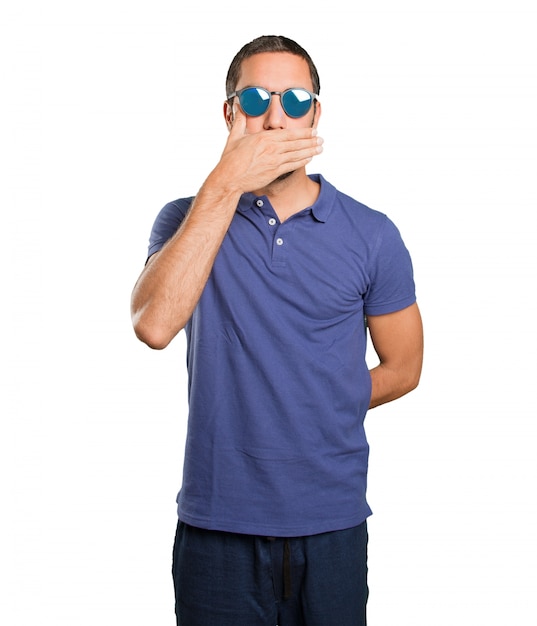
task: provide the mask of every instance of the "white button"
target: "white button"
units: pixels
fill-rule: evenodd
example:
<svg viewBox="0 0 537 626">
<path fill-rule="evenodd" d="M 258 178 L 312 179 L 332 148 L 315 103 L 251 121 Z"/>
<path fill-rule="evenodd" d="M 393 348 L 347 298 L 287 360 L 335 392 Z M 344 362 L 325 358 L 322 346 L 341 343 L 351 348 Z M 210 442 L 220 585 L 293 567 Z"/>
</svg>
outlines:
<svg viewBox="0 0 537 626">
<path fill-rule="evenodd" d="M 276 224 L 276 219 L 272 218 L 270 218 L 268 222 L 270 226 L 271 225 L 272 226 Z"/>
<path fill-rule="evenodd" d="M 256 201 L 256 205 L 259 207 L 263 207 L 264 203 L 263 200 L 259 199 Z"/>
<path fill-rule="evenodd" d="M 279 246 L 283 245 L 283 243 L 284 243 L 282 238 L 278 238 L 276 241 L 276 244 Z"/>
</svg>

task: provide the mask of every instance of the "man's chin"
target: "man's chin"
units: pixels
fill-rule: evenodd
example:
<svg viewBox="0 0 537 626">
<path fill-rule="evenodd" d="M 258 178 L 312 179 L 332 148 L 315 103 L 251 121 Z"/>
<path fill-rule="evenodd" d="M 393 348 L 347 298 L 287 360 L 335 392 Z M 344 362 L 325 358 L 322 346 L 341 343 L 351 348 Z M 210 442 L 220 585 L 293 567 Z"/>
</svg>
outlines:
<svg viewBox="0 0 537 626">
<path fill-rule="evenodd" d="M 275 179 L 265 187 L 263 193 L 269 193 L 270 191 L 274 192 L 278 190 L 292 175 L 296 173 L 297 170 L 292 170 L 292 171 L 285 173 L 281 175 Z M 261 189 L 257 191 L 261 194 Z"/>
<path fill-rule="evenodd" d="M 276 179 L 272 182 L 274 183 L 277 183 L 282 182 L 289 178 L 292 174 L 293 175 L 296 170 L 293 170 L 291 171 L 281 175 Z"/>
</svg>

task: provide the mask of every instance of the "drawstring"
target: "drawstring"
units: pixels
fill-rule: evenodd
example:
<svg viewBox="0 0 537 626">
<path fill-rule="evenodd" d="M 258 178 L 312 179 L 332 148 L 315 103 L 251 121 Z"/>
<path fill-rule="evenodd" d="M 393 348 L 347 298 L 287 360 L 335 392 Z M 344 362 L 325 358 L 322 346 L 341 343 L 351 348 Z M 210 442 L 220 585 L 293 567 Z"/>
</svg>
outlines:
<svg viewBox="0 0 537 626">
<path fill-rule="evenodd" d="M 285 537 L 284 541 L 283 552 L 283 599 L 286 600 L 291 597 L 292 589 L 291 566 L 291 553 L 289 539 Z M 266 537 L 267 541 L 273 542 L 275 541 L 275 537 Z"/>
<path fill-rule="evenodd" d="M 289 540 L 286 538 L 284 542 L 283 569 L 283 580 L 284 590 L 283 595 L 284 599 L 290 599 L 292 590 L 291 567 L 291 563 L 290 548 Z"/>
</svg>

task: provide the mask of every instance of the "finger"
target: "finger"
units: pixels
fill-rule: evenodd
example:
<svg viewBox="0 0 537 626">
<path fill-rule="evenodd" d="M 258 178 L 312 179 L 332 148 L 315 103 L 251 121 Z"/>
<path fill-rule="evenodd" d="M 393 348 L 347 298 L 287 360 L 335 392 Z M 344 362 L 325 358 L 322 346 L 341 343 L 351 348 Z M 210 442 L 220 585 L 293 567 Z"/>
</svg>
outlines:
<svg viewBox="0 0 537 626">
<path fill-rule="evenodd" d="M 283 162 L 285 163 L 292 164 L 297 162 L 301 162 L 305 160 L 312 160 L 316 156 L 320 154 L 323 150 L 322 145 L 313 146 L 305 147 L 301 149 L 291 151 L 286 153 Z"/>
<path fill-rule="evenodd" d="M 239 137 L 246 134 L 246 117 L 241 108 L 234 103 L 232 108 L 233 114 L 233 122 L 232 126 L 231 131 L 234 136 Z"/>
<path fill-rule="evenodd" d="M 270 131 L 272 132 L 279 133 L 284 140 L 289 141 L 304 139 L 314 139 L 317 137 L 318 133 L 317 129 L 308 127 L 309 128 L 300 128 L 284 129 L 276 131 Z"/>
<path fill-rule="evenodd" d="M 294 152 L 302 150 L 311 150 L 313 155 L 321 152 L 324 141 L 321 137 L 315 136 L 310 138 L 302 139 L 295 139 L 282 142 L 282 152 Z"/>
</svg>

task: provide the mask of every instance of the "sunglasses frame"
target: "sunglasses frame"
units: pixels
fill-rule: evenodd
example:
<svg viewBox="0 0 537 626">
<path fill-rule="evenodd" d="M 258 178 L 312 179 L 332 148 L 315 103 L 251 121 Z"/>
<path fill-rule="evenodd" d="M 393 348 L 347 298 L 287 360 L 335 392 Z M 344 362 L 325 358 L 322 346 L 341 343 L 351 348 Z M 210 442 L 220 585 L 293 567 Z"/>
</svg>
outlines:
<svg viewBox="0 0 537 626">
<path fill-rule="evenodd" d="M 245 91 L 252 89 L 260 90 L 268 94 L 269 96 L 265 110 L 257 115 L 252 115 L 243 110 L 246 115 L 250 117 L 259 117 L 265 114 L 271 103 L 273 95 L 279 95 L 282 108 L 287 116 L 293 119 L 299 119 L 307 114 L 310 110 L 312 105 L 319 100 L 319 95 L 301 87 L 290 88 L 283 91 L 270 91 L 262 87 L 256 86 L 249 86 L 232 93 L 227 96 L 227 101 L 231 100 L 235 97 L 238 97 L 242 109 L 241 96 Z M 298 116 L 290 115 L 286 109 L 283 102 L 283 96 L 287 93 L 294 90 L 302 91 L 308 94 L 311 99 L 310 105 L 307 111 L 303 114 Z"/>
</svg>

